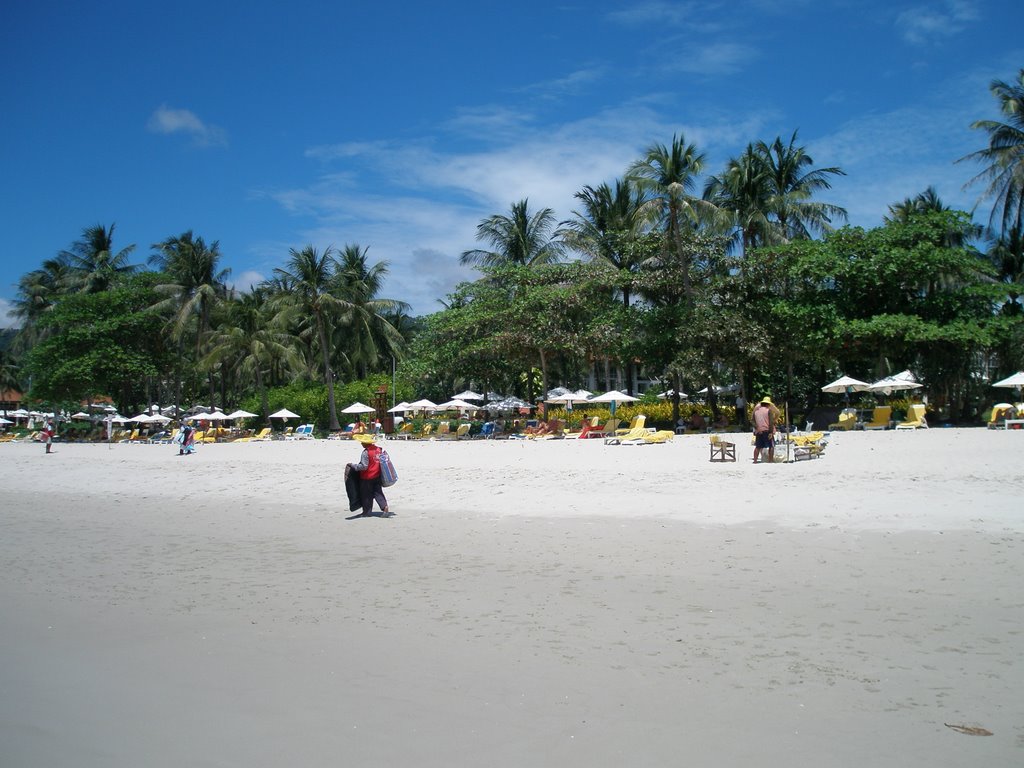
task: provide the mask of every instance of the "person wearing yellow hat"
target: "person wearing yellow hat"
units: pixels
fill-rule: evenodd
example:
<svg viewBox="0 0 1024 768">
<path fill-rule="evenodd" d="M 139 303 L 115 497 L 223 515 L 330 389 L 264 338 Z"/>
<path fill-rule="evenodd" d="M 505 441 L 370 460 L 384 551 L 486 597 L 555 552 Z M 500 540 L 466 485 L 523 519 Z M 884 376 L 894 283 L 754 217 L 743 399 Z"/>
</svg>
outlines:
<svg viewBox="0 0 1024 768">
<path fill-rule="evenodd" d="M 753 461 L 756 465 L 762 458 L 770 463 L 774 462 L 774 435 L 776 422 L 781 411 L 773 404 L 769 396 L 765 396 L 754 408 L 752 414 L 753 428 L 755 441 L 754 446 Z M 767 451 L 766 460 L 763 454 Z"/>
<path fill-rule="evenodd" d="M 374 500 L 376 501 L 384 517 L 392 517 L 382 486 L 380 461 L 381 447 L 375 444 L 374 436 L 370 434 L 356 434 L 352 437 L 364 447 L 358 463 L 348 465 L 350 471 L 359 472 L 359 485 L 363 516 L 369 516 L 372 512 Z"/>
</svg>

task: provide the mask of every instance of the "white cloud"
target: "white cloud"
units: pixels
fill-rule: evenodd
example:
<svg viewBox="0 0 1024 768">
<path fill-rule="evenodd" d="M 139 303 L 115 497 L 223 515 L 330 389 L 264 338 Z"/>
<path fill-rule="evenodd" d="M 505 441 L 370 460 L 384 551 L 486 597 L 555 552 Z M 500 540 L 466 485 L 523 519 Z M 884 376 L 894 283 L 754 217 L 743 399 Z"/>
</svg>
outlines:
<svg viewBox="0 0 1024 768">
<path fill-rule="evenodd" d="M 977 20 L 979 16 L 974 2 L 967 0 L 945 0 L 944 2 L 927 5 L 920 5 L 902 12 L 896 18 L 896 26 L 902 30 L 903 37 L 912 44 L 919 45 L 941 42 L 960 33 L 971 22 Z"/>
<path fill-rule="evenodd" d="M 722 41 L 697 44 L 683 45 L 661 64 L 662 70 L 668 72 L 679 72 L 709 76 L 729 75 L 740 71 L 749 63 L 758 57 L 757 49 L 740 43 Z"/>
<path fill-rule="evenodd" d="M 266 278 L 261 272 L 254 270 L 245 270 L 234 276 L 227 281 L 235 290 L 242 292 L 248 292 L 256 285 L 264 281 Z"/>
<path fill-rule="evenodd" d="M 0 298 L 0 328 L 20 328 L 19 320 L 15 317 L 13 303 L 6 299 Z"/>
<path fill-rule="evenodd" d="M 227 146 L 227 136 L 224 130 L 216 126 L 204 123 L 199 117 L 189 110 L 185 109 L 174 109 L 162 104 L 150 117 L 147 126 L 150 131 L 161 134 L 184 134 L 190 137 L 197 147 Z"/>
</svg>

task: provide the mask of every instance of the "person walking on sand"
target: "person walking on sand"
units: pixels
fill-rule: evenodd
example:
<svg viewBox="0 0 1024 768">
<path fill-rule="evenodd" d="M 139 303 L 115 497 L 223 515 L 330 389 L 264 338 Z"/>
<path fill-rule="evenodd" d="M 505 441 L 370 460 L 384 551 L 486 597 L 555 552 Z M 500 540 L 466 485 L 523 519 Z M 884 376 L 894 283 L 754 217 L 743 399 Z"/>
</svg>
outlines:
<svg viewBox="0 0 1024 768">
<path fill-rule="evenodd" d="M 189 455 L 195 452 L 195 432 L 192 426 L 188 424 L 183 424 L 180 430 L 178 438 L 180 442 L 179 455 Z"/>
<path fill-rule="evenodd" d="M 52 454 L 52 440 L 54 433 L 54 427 L 51 421 L 47 421 L 42 431 L 42 437 L 45 444 L 45 454 Z"/>
<path fill-rule="evenodd" d="M 752 413 L 753 427 L 755 442 L 753 456 L 753 463 L 759 463 L 759 458 L 764 459 L 763 452 L 767 451 L 767 463 L 774 463 L 774 435 L 776 420 L 780 413 L 769 397 L 765 396 L 755 407 Z"/>
<path fill-rule="evenodd" d="M 374 436 L 367 434 L 357 434 L 353 436 L 363 447 L 359 462 L 355 464 L 348 464 L 351 471 L 358 471 L 360 479 L 360 493 L 362 504 L 362 516 L 369 516 L 372 511 L 374 501 L 376 501 L 382 512 L 382 517 L 392 517 L 394 513 L 390 512 L 381 481 L 380 453 L 382 449 L 374 443 Z"/>
</svg>

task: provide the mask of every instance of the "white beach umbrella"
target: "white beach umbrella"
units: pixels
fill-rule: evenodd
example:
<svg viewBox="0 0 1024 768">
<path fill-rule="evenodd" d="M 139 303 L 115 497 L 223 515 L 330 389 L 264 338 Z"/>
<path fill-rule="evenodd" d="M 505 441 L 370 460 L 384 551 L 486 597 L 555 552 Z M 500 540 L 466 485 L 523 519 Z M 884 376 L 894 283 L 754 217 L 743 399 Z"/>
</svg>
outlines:
<svg viewBox="0 0 1024 768">
<path fill-rule="evenodd" d="M 670 389 L 656 396 L 660 399 L 671 399 L 675 394 L 674 390 Z M 688 395 L 684 392 L 680 392 L 679 396 L 681 400 L 688 399 Z"/>
<path fill-rule="evenodd" d="M 731 385 L 712 385 L 712 389 L 715 394 L 732 394 L 738 391 L 738 384 L 733 384 Z M 704 387 L 703 389 L 699 390 L 697 394 L 707 395 L 709 390 L 708 387 Z"/>
<path fill-rule="evenodd" d="M 457 409 L 462 410 L 477 409 L 479 406 L 469 403 L 459 399 L 453 399 L 440 404 L 434 407 L 438 410 L 452 410 Z"/>
<path fill-rule="evenodd" d="M 1019 389 L 1024 388 L 1024 371 L 1020 371 L 1006 378 L 992 384 L 992 386 L 999 387 L 1015 388 Z"/>
<path fill-rule="evenodd" d="M 197 419 L 210 421 L 222 421 L 230 418 L 220 410 L 216 410 L 207 414 L 195 414 Z"/>
<path fill-rule="evenodd" d="M 492 410 L 501 411 L 507 411 L 516 410 L 524 408 L 534 408 L 534 405 L 514 396 L 503 398 L 488 403 L 488 408 Z"/>
<path fill-rule="evenodd" d="M 1 417 L 0 418 L 0 424 L 5 424 L 3 425 L 15 423 L 14 422 Z"/>
<path fill-rule="evenodd" d="M 258 415 L 241 409 L 239 409 L 227 415 L 227 419 L 233 420 L 237 419 L 246 418 L 254 418 Z"/>
<path fill-rule="evenodd" d="M 165 424 L 171 421 L 170 418 L 161 414 L 151 414 L 148 420 L 150 423 L 154 423 Z"/>
<path fill-rule="evenodd" d="M 125 421 L 140 423 L 148 423 L 152 417 L 147 413 L 141 413 Z"/>
<path fill-rule="evenodd" d="M 409 410 L 411 410 L 411 406 L 406 402 L 402 401 L 386 411 L 389 413 L 397 413 L 401 412 L 403 413 Z"/>
<path fill-rule="evenodd" d="M 269 418 L 280 418 L 285 420 L 293 418 L 300 418 L 298 415 L 285 408 L 284 408 L 270 415 Z"/>
<path fill-rule="evenodd" d="M 591 398 L 587 401 L 592 403 L 605 402 L 609 403 L 611 412 L 614 416 L 617 403 L 637 401 L 639 398 L 634 397 L 620 391 L 612 390 Z"/>
<path fill-rule="evenodd" d="M 898 391 L 920 388 L 922 385 L 913 379 L 913 375 L 908 371 L 883 378 L 871 384 L 869 388 L 870 391 L 888 395 Z"/>
<path fill-rule="evenodd" d="M 90 418 L 90 415 L 81 411 L 74 414 L 69 418 L 74 419 L 86 419 Z"/>
<path fill-rule="evenodd" d="M 870 389 L 870 384 L 845 375 L 822 387 L 821 391 L 828 393 L 842 394 L 857 391 L 866 391 Z"/>
<path fill-rule="evenodd" d="M 436 404 L 428 399 L 420 399 L 409 404 L 409 408 L 412 410 L 432 410 L 436 408 Z"/>
<path fill-rule="evenodd" d="M 348 414 L 368 413 L 377 411 L 374 407 L 369 406 L 357 401 L 340 412 Z"/>
<path fill-rule="evenodd" d="M 484 396 L 471 390 L 466 390 L 452 396 L 452 400 L 483 400 Z"/>
</svg>

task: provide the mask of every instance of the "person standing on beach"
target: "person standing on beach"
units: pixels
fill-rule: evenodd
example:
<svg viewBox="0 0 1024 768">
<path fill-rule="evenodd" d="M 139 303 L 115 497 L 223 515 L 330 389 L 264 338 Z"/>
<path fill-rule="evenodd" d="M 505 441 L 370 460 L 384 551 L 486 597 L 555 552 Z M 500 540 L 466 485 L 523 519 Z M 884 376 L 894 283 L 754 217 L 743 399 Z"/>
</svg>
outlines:
<svg viewBox="0 0 1024 768">
<path fill-rule="evenodd" d="M 195 452 L 195 432 L 192 426 L 188 424 L 183 424 L 180 430 L 179 436 L 180 444 L 179 455 L 188 455 Z"/>
<path fill-rule="evenodd" d="M 45 443 L 45 454 L 52 454 L 52 440 L 54 433 L 54 427 L 51 421 L 47 421 L 44 426 L 42 433 L 43 440 Z"/>
<path fill-rule="evenodd" d="M 759 458 L 763 458 L 763 452 L 767 451 L 767 463 L 774 463 L 774 435 L 776 420 L 780 413 L 769 397 L 765 396 L 755 407 L 752 413 L 753 427 L 755 441 L 753 457 L 753 463 L 759 463 Z"/>
<path fill-rule="evenodd" d="M 381 480 L 380 456 L 382 448 L 374 443 L 374 436 L 367 434 L 355 434 L 353 438 L 364 446 L 358 464 L 348 464 L 351 471 L 358 471 L 360 475 L 360 494 L 362 503 L 363 515 L 368 517 L 371 513 L 375 500 L 382 511 L 382 517 L 389 517 L 393 516 L 389 509 L 387 500 L 384 495 Z"/>
</svg>

